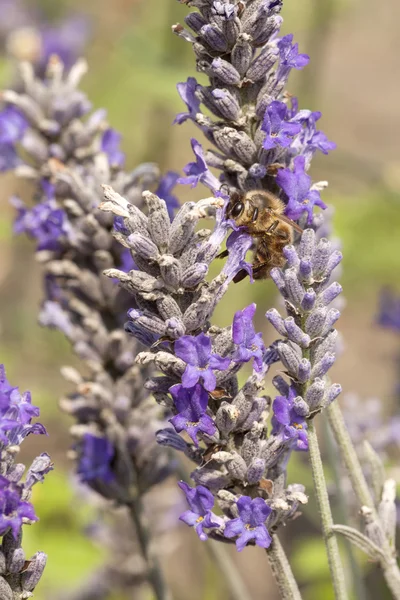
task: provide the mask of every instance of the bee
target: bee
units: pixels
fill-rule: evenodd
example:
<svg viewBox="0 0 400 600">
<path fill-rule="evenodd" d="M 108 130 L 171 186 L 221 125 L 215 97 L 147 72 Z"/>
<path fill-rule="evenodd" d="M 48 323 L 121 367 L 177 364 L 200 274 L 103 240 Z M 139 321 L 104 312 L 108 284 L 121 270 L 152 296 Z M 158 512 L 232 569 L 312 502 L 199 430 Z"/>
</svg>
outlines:
<svg viewBox="0 0 400 600">
<path fill-rule="evenodd" d="M 232 218 L 238 226 L 245 227 L 254 240 L 253 275 L 254 279 L 265 279 L 269 277 L 271 270 L 275 267 L 282 267 L 286 261 L 283 255 L 283 247 L 293 242 L 294 230 L 300 233 L 303 231 L 296 223 L 284 215 L 285 205 L 280 199 L 270 192 L 265 190 L 252 190 L 246 193 L 235 192 L 231 195 L 227 210 L 227 218 Z M 237 283 L 243 280 L 248 273 L 244 270 L 240 270 L 232 280 Z M 228 255 L 227 250 L 218 256 L 223 257 Z"/>
</svg>

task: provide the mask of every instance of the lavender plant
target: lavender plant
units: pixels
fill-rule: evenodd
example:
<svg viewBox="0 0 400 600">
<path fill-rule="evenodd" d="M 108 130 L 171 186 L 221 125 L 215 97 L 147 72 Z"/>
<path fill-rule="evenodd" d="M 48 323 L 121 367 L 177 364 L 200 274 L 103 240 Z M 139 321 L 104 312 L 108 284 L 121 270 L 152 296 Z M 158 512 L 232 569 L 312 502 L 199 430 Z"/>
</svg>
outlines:
<svg viewBox="0 0 400 600">
<path fill-rule="evenodd" d="M 29 434 L 47 434 L 44 426 L 38 422 L 32 423 L 33 419 L 39 416 L 39 409 L 32 404 L 30 392 L 21 393 L 18 388 L 11 385 L 6 377 L 4 365 L 0 365 L 0 443 L 1 447 L 0 470 L 0 535 L 2 539 L 0 550 L 0 593 L 2 600 L 21 600 L 33 596 L 33 592 L 41 577 L 46 564 L 47 555 L 39 550 L 31 559 L 27 560 L 22 545 L 22 526 L 33 524 L 38 518 L 30 501 L 33 487 L 37 482 L 43 482 L 45 476 L 53 467 L 49 455 L 44 452 L 35 458 L 28 470 L 24 479 L 25 465 L 15 461 L 23 441 Z"/>
<path fill-rule="evenodd" d="M 25 232 L 37 242 L 37 258 L 43 264 L 45 296 L 39 318 L 41 324 L 61 331 L 71 343 L 75 353 L 86 366 L 86 376 L 71 368 L 63 368 L 63 374 L 74 386 L 74 391 L 60 402 L 62 409 L 73 416 L 76 422 L 71 431 L 75 439 L 74 450 L 79 478 L 105 498 L 128 509 L 137 531 L 138 544 L 145 564 L 144 570 L 158 598 L 165 597 L 164 585 L 152 549 L 141 500 L 151 487 L 163 481 L 174 469 L 172 459 L 155 443 L 154 434 L 163 424 L 164 414 L 151 400 L 143 385 L 148 372 L 133 364 L 140 345 L 123 331 L 123 317 L 130 302 L 129 296 L 101 274 L 104 268 L 114 266 L 129 269 L 134 267 L 130 255 L 111 236 L 114 219 L 97 210 L 101 182 L 110 182 L 133 202 L 141 202 L 142 189 L 159 185 L 172 207 L 176 200 L 170 192 L 176 178 L 171 174 L 161 181 L 155 164 L 143 164 L 131 173 L 123 171 L 124 156 L 119 147 L 120 136 L 108 126 L 103 109 L 89 115 L 90 103 L 77 86 L 86 69 L 85 62 L 78 62 L 67 74 L 58 58 L 52 58 L 44 81 L 34 75 L 32 66 L 22 63 L 20 71 L 23 90 L 19 93 L 9 90 L 2 93 L 6 105 L 0 116 L 1 141 L 5 147 L 3 169 L 14 169 L 16 175 L 31 183 L 36 202 L 33 206 L 25 205 L 19 197 L 12 200 L 18 212 L 15 228 L 18 233 Z"/>
<path fill-rule="evenodd" d="M 171 222 L 170 176 L 153 194 L 146 188 L 158 185 L 154 165 L 146 165 L 128 175 L 123 169 L 117 134 L 107 126 L 103 112 L 89 115 L 87 99 L 76 89 L 84 66 L 78 62 L 66 76 L 58 60 L 51 61 L 45 84 L 34 77 L 31 67 L 22 66 L 23 93 L 4 92 L 6 107 L 0 117 L 3 170 L 14 169 L 18 175 L 34 180 L 38 201 L 32 209 L 13 199 L 18 211 L 17 230 L 28 232 L 38 242 L 37 255 L 44 266 L 47 297 L 41 313 L 41 323 L 61 330 L 90 371 L 86 377 L 71 368 L 63 371 L 76 388 L 61 406 L 75 417 L 76 452 L 80 477 L 104 497 L 128 508 L 135 524 L 147 575 L 158 599 L 167 595 L 151 551 L 141 504 L 142 495 L 172 472 L 169 448 L 180 451 L 193 462 L 192 483 L 180 482 L 189 507 L 180 518 L 195 530 L 200 539 L 235 544 L 240 552 L 249 544 L 265 548 L 283 599 L 301 596 L 276 532 L 296 515 L 307 499 L 303 485 L 287 482 L 287 465 L 292 452 L 309 450 L 323 532 L 336 598 L 348 598 L 335 533 L 342 533 L 380 563 L 394 597 L 400 597 L 400 576 L 395 557 L 393 516 L 394 504 L 393 485 L 384 481 L 373 498 L 335 400 L 342 389 L 326 375 L 335 361 L 337 333 L 333 326 L 341 313 L 333 305 L 342 289 L 333 276 L 342 254 L 323 236 L 327 228 L 313 208 L 327 208 L 320 195 L 327 182 L 313 183 L 307 171 L 317 149 L 326 154 L 335 147 L 316 126 L 321 113 L 298 109 L 298 103 L 285 89 L 291 68 L 301 69 L 309 62 L 290 35 L 279 38 L 281 0 L 187 0 L 183 3 L 198 9 L 185 18 L 192 32 L 178 24 L 173 31 L 193 45 L 198 70 L 209 77 L 209 85 L 199 84 L 192 76 L 177 88 L 188 109 L 176 117 L 178 125 L 191 119 L 214 147 L 205 152 L 197 140 L 191 140 L 196 160 L 186 166 L 180 184 L 205 184 L 214 194 L 196 203 L 186 202 Z M 243 227 L 237 226 L 227 209 L 231 193 L 265 189 L 283 201 L 286 215 L 306 230 L 284 249 L 282 264 L 269 272 L 283 300 L 286 316 L 271 308 L 266 316 L 281 338 L 268 348 L 253 327 L 255 304 L 236 312 L 228 328 L 211 323 L 213 312 L 237 274 L 246 271 L 252 281 L 253 270 L 245 255 L 257 244 Z M 327 413 L 361 507 L 365 532 L 333 523 L 313 418 L 323 411 Z M 286 371 L 272 380 L 279 393 L 273 401 L 263 393 L 270 364 L 280 359 Z M 226 262 L 211 280 L 206 277 L 228 234 Z M 203 218 L 216 219 L 212 230 L 197 228 Z M 98 206 L 102 182 L 106 200 Z M 123 332 L 124 313 L 128 310 L 129 319 Z M 209 168 L 222 171 L 218 179 Z M 151 391 L 159 407 L 150 400 Z M 211 116 L 200 111 L 202 104 Z"/>
<path fill-rule="evenodd" d="M 186 167 L 186 176 L 181 182 L 194 184 L 200 181 L 213 189 L 219 188 L 207 175 L 207 166 L 221 170 L 220 182 L 235 190 L 264 189 L 277 194 L 286 204 L 285 214 L 303 225 L 310 225 L 315 229 L 320 223 L 313 215 L 314 206 L 326 208 L 319 195 L 326 182 L 313 185 L 307 171 L 317 149 L 326 154 L 335 147 L 316 126 L 321 113 L 298 109 L 297 100 L 284 91 L 291 68 L 301 69 L 308 63 L 308 57 L 300 53 L 290 34 L 279 39 L 281 1 L 257 0 L 246 2 L 216 2 L 205 0 L 193 0 L 184 3 L 200 9 L 184 18 L 193 33 L 178 24 L 173 27 L 174 32 L 194 45 L 197 69 L 209 77 L 209 86 L 200 85 L 193 77 L 177 88 L 189 111 L 176 117 L 179 124 L 190 118 L 216 148 L 201 154 L 197 148 L 197 160 Z M 333 581 L 337 597 L 346 597 L 337 544 L 332 533 L 332 518 L 312 418 L 327 406 L 332 428 L 343 450 L 343 455 L 360 503 L 372 511 L 377 526 L 376 511 L 370 494 L 362 493 L 367 487 L 356 455 L 350 448 L 350 441 L 344 428 L 337 403 L 332 403 L 340 391 L 340 386 L 329 384 L 326 375 L 335 360 L 335 333 L 333 326 L 340 313 L 329 305 L 341 292 L 340 284 L 330 281 L 330 275 L 342 257 L 324 238 L 317 243 L 311 228 L 305 231 L 294 247 L 287 246 L 284 251 L 287 262 L 285 269 L 271 270 L 271 276 L 284 299 L 288 317 L 283 320 L 276 311 L 269 311 L 266 315 L 286 342 L 278 344 L 278 352 L 290 378 L 291 386 L 280 378 L 275 380 L 290 412 L 300 404 L 300 414 L 306 419 L 314 478 Z M 380 560 L 393 593 L 398 596 L 400 585 L 399 574 L 391 546 L 392 533 L 386 537 L 385 560 Z M 202 104 L 211 112 L 214 118 L 207 117 L 199 110 Z"/>
</svg>

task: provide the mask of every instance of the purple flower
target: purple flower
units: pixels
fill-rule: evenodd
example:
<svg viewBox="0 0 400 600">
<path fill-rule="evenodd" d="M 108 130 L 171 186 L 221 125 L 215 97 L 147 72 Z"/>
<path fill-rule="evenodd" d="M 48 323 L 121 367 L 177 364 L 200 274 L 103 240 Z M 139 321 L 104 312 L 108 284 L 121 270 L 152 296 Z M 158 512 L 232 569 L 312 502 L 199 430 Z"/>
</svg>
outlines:
<svg viewBox="0 0 400 600">
<path fill-rule="evenodd" d="M 12 106 L 6 106 L 0 113 L 0 144 L 15 144 L 17 141 L 21 140 L 28 126 L 28 122 L 18 109 Z"/>
<path fill-rule="evenodd" d="M 14 197 L 10 200 L 17 211 L 17 216 L 14 223 L 14 231 L 18 234 L 25 233 L 38 241 L 37 250 L 58 250 L 60 247 L 60 238 L 68 234 L 68 224 L 66 215 L 64 211 L 58 207 L 56 201 L 53 199 L 43 201 L 28 209 L 18 197 Z"/>
<path fill-rule="evenodd" d="M 254 356 L 254 367 L 257 372 L 262 371 L 263 361 L 263 356 L 265 349 L 261 333 L 256 334 L 253 324 L 253 320 L 257 305 L 253 303 L 241 311 L 235 312 L 232 329 L 232 337 L 233 341 L 237 346 L 236 350 L 232 358 L 233 362 L 242 363 L 249 362 Z"/>
<path fill-rule="evenodd" d="M 205 487 L 200 485 L 194 488 L 182 481 L 177 483 L 185 493 L 190 508 L 178 518 L 188 525 L 194 528 L 201 541 L 206 541 L 208 537 L 203 528 L 219 528 L 223 521 L 209 510 L 214 507 L 214 498 L 211 492 Z"/>
<path fill-rule="evenodd" d="M 381 326 L 389 328 L 400 333 L 400 297 L 397 297 L 391 289 L 383 289 L 380 296 L 379 307 L 378 322 Z"/>
<path fill-rule="evenodd" d="M 263 142 L 263 147 L 268 150 L 277 146 L 287 147 L 291 145 L 294 136 L 298 134 L 302 128 L 299 123 L 291 122 L 287 119 L 288 115 L 288 110 L 285 103 L 277 101 L 273 101 L 266 110 L 261 128 L 266 134 L 266 136 Z"/>
<path fill-rule="evenodd" d="M 4 365 L 0 365 L 0 441 L 6 446 L 19 445 L 28 434 L 46 434 L 44 426 L 39 423 L 31 424 L 31 418 L 39 416 L 39 408 L 33 405 L 31 401 L 31 396 L 29 392 L 21 394 L 18 388 L 10 385 L 6 377 L 5 372 Z"/>
<path fill-rule="evenodd" d="M 61 60 L 66 68 L 69 69 L 83 53 L 86 44 L 90 33 L 90 25 L 87 18 L 77 15 L 64 20 L 58 27 L 44 26 L 41 29 L 41 51 L 40 60 L 38 66 L 41 69 L 45 69 L 49 60 L 52 55 L 57 55 Z"/>
<path fill-rule="evenodd" d="M 182 385 L 186 388 L 191 388 L 195 386 L 201 378 L 204 388 L 208 391 L 213 391 L 216 386 L 216 377 L 213 370 L 224 370 L 228 368 L 231 361 L 229 357 L 223 358 L 216 354 L 211 354 L 211 340 L 204 332 L 196 336 L 183 336 L 175 342 L 175 355 L 185 361 L 187 365 L 182 377 Z"/>
<path fill-rule="evenodd" d="M 180 384 L 172 386 L 169 390 L 174 400 L 175 407 L 178 414 L 169 420 L 172 424 L 178 433 L 182 431 L 186 431 L 197 447 L 198 446 L 197 433 L 200 432 L 212 436 L 216 433 L 216 427 L 212 419 L 206 413 L 208 401 L 208 392 L 199 384 L 192 388 L 186 388 Z"/>
<path fill-rule="evenodd" d="M 272 540 L 265 525 L 266 520 L 272 511 L 262 498 L 258 498 L 252 499 L 247 496 L 242 496 L 237 502 L 239 517 L 228 522 L 225 527 L 224 536 L 228 538 L 239 536 L 236 542 L 236 547 L 238 551 L 242 551 L 249 541 L 254 539 L 256 544 L 263 548 L 268 548 Z"/>
<path fill-rule="evenodd" d="M 177 84 L 178 92 L 181 98 L 185 103 L 187 107 L 189 112 L 183 112 L 178 114 L 175 119 L 174 123 L 180 124 L 184 123 L 187 119 L 195 120 L 196 114 L 200 112 L 200 101 L 195 94 L 197 86 L 198 85 L 196 79 L 192 77 L 189 77 L 186 82 L 182 82 Z"/>
<path fill-rule="evenodd" d="M 48 300 L 43 303 L 39 318 L 40 325 L 61 331 L 67 338 L 71 336 L 74 330 L 70 316 L 62 307 L 58 301 Z"/>
<path fill-rule="evenodd" d="M 279 80 L 287 76 L 291 69 L 294 68 L 300 70 L 306 66 L 309 62 L 309 56 L 305 54 L 298 54 L 298 43 L 292 45 L 293 35 L 289 34 L 279 40 L 277 45 L 279 50 L 280 62 L 276 78 Z"/>
<path fill-rule="evenodd" d="M 248 251 L 251 247 L 253 243 L 252 237 L 242 229 L 237 231 L 233 231 L 227 239 L 226 246 L 229 253 L 228 259 L 223 269 L 223 273 L 228 276 L 227 282 L 231 281 L 240 270 L 244 270 L 249 275 L 251 283 L 254 282 L 252 274 L 252 264 L 246 261 L 245 258 Z"/>
<path fill-rule="evenodd" d="M 119 146 L 122 136 L 116 131 L 112 128 L 108 128 L 104 133 L 102 137 L 101 144 L 101 150 L 107 155 L 109 162 L 112 167 L 123 167 L 125 160 L 125 154 L 120 150 Z"/>
<path fill-rule="evenodd" d="M 113 445 L 107 438 L 101 437 L 86 433 L 83 437 L 82 445 L 80 451 L 80 457 L 77 472 L 82 482 L 88 482 L 97 479 L 107 482 L 111 481 L 115 478 L 111 465 L 115 452 Z"/>
<path fill-rule="evenodd" d="M 180 204 L 176 196 L 171 193 L 177 182 L 179 178 L 179 174 L 172 171 L 168 171 L 161 179 L 155 194 L 166 202 L 168 213 L 172 221 L 174 215 L 175 209 L 179 208 Z"/>
<path fill-rule="evenodd" d="M 15 107 L 7 106 L 0 113 L 0 172 L 3 172 L 14 169 L 22 162 L 17 153 L 15 144 L 22 139 L 28 124 L 27 120 L 25 118 Z"/>
<path fill-rule="evenodd" d="M 213 191 L 217 191 L 220 189 L 221 185 L 219 181 L 209 170 L 204 157 L 204 152 L 200 143 L 196 140 L 192 138 L 191 143 L 193 151 L 196 157 L 196 162 L 189 163 L 183 170 L 187 177 L 179 178 L 177 182 L 180 184 L 190 184 L 192 188 L 201 183 Z"/>
<path fill-rule="evenodd" d="M 273 435 L 279 435 L 285 443 L 288 442 L 290 448 L 303 451 L 308 450 L 308 442 L 306 430 L 307 426 L 305 418 L 297 413 L 294 403 L 296 395 L 295 390 L 292 385 L 289 389 L 287 396 L 280 396 L 276 397 L 273 403 L 272 432 Z"/>
<path fill-rule="evenodd" d="M 285 213 L 288 217 L 294 220 L 298 219 L 304 211 L 308 213 L 308 223 L 312 222 L 313 210 L 314 206 L 318 206 L 325 210 L 326 206 L 320 197 L 319 191 L 310 189 L 311 185 L 311 178 L 305 171 L 305 156 L 297 156 L 294 160 L 293 172 L 290 168 L 280 169 L 277 174 L 276 181 L 288 197 L 288 201 Z"/>
<path fill-rule="evenodd" d="M 18 537 L 22 524 L 24 518 L 34 521 L 38 520 L 35 514 L 33 507 L 30 503 L 21 500 L 23 490 L 23 486 L 17 484 L 9 481 L 6 477 L 0 476 L 0 536 L 3 536 L 10 528 L 15 539 Z"/>
</svg>

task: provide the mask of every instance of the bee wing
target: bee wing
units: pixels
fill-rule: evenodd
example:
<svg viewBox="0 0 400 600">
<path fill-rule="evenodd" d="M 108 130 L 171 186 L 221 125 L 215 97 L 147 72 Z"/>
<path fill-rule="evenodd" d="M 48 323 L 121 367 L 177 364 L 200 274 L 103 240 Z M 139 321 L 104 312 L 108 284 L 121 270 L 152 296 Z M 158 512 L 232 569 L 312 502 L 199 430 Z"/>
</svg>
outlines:
<svg viewBox="0 0 400 600">
<path fill-rule="evenodd" d="M 299 233 L 303 233 L 303 229 L 296 223 L 292 220 L 284 215 L 276 213 L 275 211 L 271 211 L 274 216 L 275 217 L 280 220 L 288 224 L 289 225 Z"/>
</svg>

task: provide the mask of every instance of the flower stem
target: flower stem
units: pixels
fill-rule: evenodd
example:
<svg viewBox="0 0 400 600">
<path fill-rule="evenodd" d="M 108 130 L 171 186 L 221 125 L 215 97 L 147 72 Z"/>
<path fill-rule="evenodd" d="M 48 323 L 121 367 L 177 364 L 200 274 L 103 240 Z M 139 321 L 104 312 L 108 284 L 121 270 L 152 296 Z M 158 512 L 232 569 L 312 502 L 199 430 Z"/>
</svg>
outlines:
<svg viewBox="0 0 400 600">
<path fill-rule="evenodd" d="M 132 498 L 129 505 L 130 514 L 135 527 L 140 548 L 143 557 L 146 563 L 148 569 L 147 576 L 148 581 L 154 592 L 156 600 L 171 600 L 171 595 L 166 586 L 159 563 L 155 555 L 150 550 L 150 537 L 148 528 L 143 521 L 143 509 L 141 500 L 139 496 Z"/>
<path fill-rule="evenodd" d="M 280 593 L 280 598 L 283 600 L 301 600 L 301 595 L 296 581 L 292 572 L 291 568 L 284 550 L 277 535 L 275 533 L 272 537 L 272 543 L 266 552 L 268 557 L 271 568 Z"/>
<path fill-rule="evenodd" d="M 327 443 L 327 453 L 328 461 L 332 469 L 334 481 L 338 491 L 338 499 L 336 515 L 340 522 L 349 525 L 348 505 L 346 501 L 345 493 L 343 489 L 343 473 L 340 465 L 337 459 L 336 445 L 327 419 L 323 419 L 323 434 L 326 435 Z M 347 557 L 345 564 L 348 563 L 348 569 L 346 570 L 347 582 L 351 581 L 353 589 L 354 597 L 358 600 L 366 600 L 367 596 L 365 583 L 362 576 L 362 570 L 355 556 L 354 549 L 350 541 L 344 538 L 344 546 Z"/>
<path fill-rule="evenodd" d="M 330 425 L 337 443 L 349 476 L 354 491 L 361 506 L 365 506 L 369 508 L 375 522 L 381 527 L 380 520 L 359 460 L 344 421 L 339 404 L 334 401 L 327 410 Z M 387 584 L 393 595 L 396 600 L 400 600 L 400 571 L 394 554 L 384 533 L 382 533 L 384 557 L 379 561 Z"/>
<path fill-rule="evenodd" d="M 251 595 L 245 584 L 237 567 L 231 559 L 227 551 L 228 549 L 220 542 L 209 540 L 206 545 L 209 553 L 214 560 L 224 577 L 226 584 L 229 589 L 232 600 L 251 600 Z"/>
<path fill-rule="evenodd" d="M 321 517 L 322 531 L 327 553 L 329 566 L 331 574 L 336 600 L 347 600 L 348 596 L 346 590 L 344 573 L 339 551 L 338 543 L 335 535 L 332 530 L 333 521 L 323 468 L 319 447 L 318 440 L 313 420 L 308 421 L 308 433 L 309 449 L 315 492 L 319 510 Z"/>
</svg>

